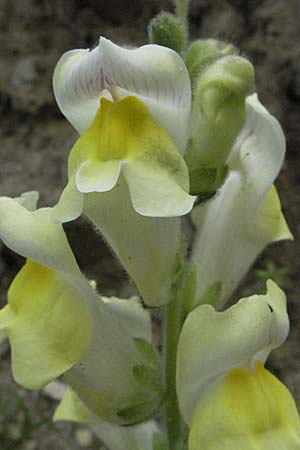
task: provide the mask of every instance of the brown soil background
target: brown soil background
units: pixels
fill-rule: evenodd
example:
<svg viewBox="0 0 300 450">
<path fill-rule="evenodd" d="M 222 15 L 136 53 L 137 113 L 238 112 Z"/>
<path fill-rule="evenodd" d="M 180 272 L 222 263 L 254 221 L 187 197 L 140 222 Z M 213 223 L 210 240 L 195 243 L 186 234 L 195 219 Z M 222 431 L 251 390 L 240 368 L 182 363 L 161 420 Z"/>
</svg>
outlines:
<svg viewBox="0 0 300 450">
<path fill-rule="evenodd" d="M 69 49 L 93 47 L 101 34 L 121 44 L 142 44 L 147 42 L 146 27 L 151 17 L 161 10 L 172 10 L 172 3 L 166 0 L 52 0 L 0 0 L 0 195 L 16 196 L 27 190 L 37 190 L 41 193 L 40 206 L 54 205 L 66 180 L 66 164 L 68 152 L 76 138 L 75 132 L 59 112 L 52 93 L 51 80 L 54 67 L 61 54 Z M 285 215 L 295 238 L 294 242 L 279 243 L 267 249 L 256 263 L 256 268 L 262 268 L 270 258 L 277 266 L 288 270 L 285 285 L 288 298 L 291 321 L 291 331 L 288 341 L 270 357 L 269 366 L 288 386 L 297 400 L 300 392 L 300 303 L 298 299 L 300 251 L 299 198 L 300 164 L 300 135 L 299 131 L 300 115 L 300 0 L 295 0 L 193 0 L 190 6 L 191 37 L 214 37 L 234 42 L 252 62 L 256 70 L 256 87 L 262 101 L 280 120 L 287 137 L 287 157 L 277 183 Z M 55 403 L 40 393 L 32 393 L 19 388 L 12 380 L 10 370 L 9 349 L 2 345 L 0 349 L 0 450 L 75 450 L 83 448 L 75 438 L 74 427 L 68 424 L 51 424 L 51 417 Z M 80 220 L 65 227 L 83 270 L 89 277 L 97 279 L 103 294 L 127 295 L 132 289 L 122 269 L 87 224 Z M 23 263 L 22 259 L 11 252 L 0 243 L 0 304 L 5 304 L 7 289 L 14 275 Z M 253 293 L 262 286 L 253 271 L 244 282 L 240 295 Z M 95 440 L 87 449 L 94 450 L 99 449 L 100 443 Z M 26 411 L 24 424 L 24 405 Z"/>
</svg>

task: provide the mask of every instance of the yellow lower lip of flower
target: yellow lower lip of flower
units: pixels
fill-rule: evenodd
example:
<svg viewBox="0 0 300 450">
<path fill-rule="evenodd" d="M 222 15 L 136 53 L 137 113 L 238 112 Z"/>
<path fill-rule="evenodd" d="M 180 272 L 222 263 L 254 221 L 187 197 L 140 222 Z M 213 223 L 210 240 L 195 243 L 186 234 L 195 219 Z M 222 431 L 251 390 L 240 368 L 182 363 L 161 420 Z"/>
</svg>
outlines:
<svg viewBox="0 0 300 450">
<path fill-rule="evenodd" d="M 170 202 L 172 195 L 175 196 L 178 203 L 183 200 L 188 203 L 190 209 L 193 203 L 193 197 L 188 196 L 189 186 L 188 170 L 181 155 L 164 128 L 158 125 L 149 113 L 145 104 L 136 97 L 130 96 L 115 102 L 102 98 L 101 103 L 91 126 L 76 142 L 70 154 L 69 161 L 69 179 L 76 173 L 76 180 L 77 188 L 82 192 L 104 192 L 112 189 L 118 180 L 121 168 L 124 174 L 132 194 L 135 190 L 146 192 L 144 184 L 150 185 L 149 193 L 152 197 L 147 200 L 152 204 L 156 189 L 162 198 L 167 195 Z M 143 203 L 147 203 L 146 194 L 139 202 L 139 207 L 143 210 Z"/>
<path fill-rule="evenodd" d="M 88 347 L 92 331 L 90 314 L 80 293 L 59 273 L 28 259 L 25 265 L 16 276 L 11 285 L 8 294 L 8 305 L 0 311 L 0 326 L 9 338 L 12 352 L 12 367 L 15 380 L 24 387 L 31 389 L 39 389 L 69 369 L 78 361 Z"/>
<path fill-rule="evenodd" d="M 192 209 L 196 197 L 189 195 L 189 173 L 184 159 L 165 129 L 160 126 L 150 114 L 146 105 L 139 99 L 133 96 L 129 96 L 115 102 L 102 98 L 100 106 L 91 125 L 80 137 L 72 149 L 69 157 L 68 166 L 69 182 L 61 197 L 60 201 L 53 211 L 52 219 L 59 222 L 74 219 L 81 214 L 83 206 L 82 194 L 95 192 L 102 193 L 112 190 L 116 185 L 122 172 L 129 188 L 131 201 L 136 213 L 150 217 L 174 217 L 186 214 Z"/>
<path fill-rule="evenodd" d="M 300 420 L 294 401 L 286 387 L 259 363 L 254 371 L 239 369 L 232 370 L 221 383 L 210 388 L 199 401 L 194 414 L 189 441 L 189 450 L 300 450 Z"/>
<path fill-rule="evenodd" d="M 162 127 L 160 127 L 150 115 L 146 106 L 142 101 L 135 97 L 130 96 L 118 101 L 114 102 L 102 97 L 100 105 L 93 122 L 89 128 L 78 140 L 73 147 L 69 163 L 69 170 L 71 173 L 78 164 L 78 160 L 83 161 L 87 160 L 102 161 L 133 159 L 140 159 L 160 163 L 164 165 L 173 167 L 181 160 L 179 152 L 167 133 Z"/>
</svg>

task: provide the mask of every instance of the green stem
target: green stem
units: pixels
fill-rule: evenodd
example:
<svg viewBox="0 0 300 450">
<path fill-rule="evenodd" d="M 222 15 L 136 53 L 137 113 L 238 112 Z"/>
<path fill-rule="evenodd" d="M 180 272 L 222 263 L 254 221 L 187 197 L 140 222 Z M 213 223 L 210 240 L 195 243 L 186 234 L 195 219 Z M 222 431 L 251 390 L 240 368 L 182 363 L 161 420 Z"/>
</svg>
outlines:
<svg viewBox="0 0 300 450">
<path fill-rule="evenodd" d="M 165 367 L 166 399 L 166 406 L 165 410 L 166 414 L 166 427 L 169 450 L 175 450 L 176 444 L 181 436 L 182 428 L 182 421 L 178 406 L 176 388 L 176 359 L 178 342 L 182 324 L 181 317 L 181 305 L 180 296 L 175 296 L 166 308 L 165 323 L 165 344 L 164 348 L 165 356 Z"/>
<path fill-rule="evenodd" d="M 176 0 L 176 12 L 177 16 L 182 22 L 186 28 L 186 31 L 188 28 L 188 22 L 187 18 L 188 6 L 189 0 Z"/>
</svg>

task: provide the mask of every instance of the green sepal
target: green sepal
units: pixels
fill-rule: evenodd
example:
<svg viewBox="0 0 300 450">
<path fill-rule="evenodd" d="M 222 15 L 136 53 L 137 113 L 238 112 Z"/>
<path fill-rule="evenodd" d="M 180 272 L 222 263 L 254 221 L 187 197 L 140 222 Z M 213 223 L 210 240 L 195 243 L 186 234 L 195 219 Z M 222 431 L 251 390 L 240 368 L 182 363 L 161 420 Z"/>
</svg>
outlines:
<svg viewBox="0 0 300 450">
<path fill-rule="evenodd" d="M 172 294 L 178 294 L 178 290 L 181 289 L 185 270 L 185 258 L 187 247 L 187 243 L 186 241 L 183 237 L 181 240 L 179 249 L 175 257 L 172 269 L 171 276 L 171 286 Z"/>
<path fill-rule="evenodd" d="M 237 49 L 231 44 L 213 39 L 200 39 L 193 42 L 189 47 L 185 55 L 185 62 L 189 72 L 192 85 L 193 86 L 201 70 L 208 65 L 212 63 L 221 57 L 236 53 L 237 53 Z"/>
<path fill-rule="evenodd" d="M 160 45 L 171 49 L 176 51 L 177 53 L 181 53 L 184 47 L 186 41 L 187 35 L 185 27 L 180 19 L 171 13 L 167 13 L 163 12 L 154 17 L 149 24 L 148 28 L 149 42 L 155 44 Z"/>
<path fill-rule="evenodd" d="M 155 415 L 159 408 L 160 404 L 156 395 L 153 395 L 131 404 L 131 405 L 122 409 L 117 412 L 118 417 L 122 420 L 131 424 L 136 424 L 142 421 L 147 420 L 151 418 Z"/>
<path fill-rule="evenodd" d="M 224 182 L 228 172 L 228 167 L 225 165 L 216 168 L 200 167 L 191 169 L 189 173 L 190 175 L 190 191 L 192 195 L 196 195 L 201 198 L 207 199 L 214 195 Z M 199 203 L 199 199 L 197 199 L 197 203 Z"/>
<path fill-rule="evenodd" d="M 162 434 L 157 433 L 153 435 L 152 444 L 152 446 L 153 450 L 167 450 L 167 444 L 166 437 Z"/>
<path fill-rule="evenodd" d="M 136 347 L 141 354 L 142 354 L 147 365 L 155 369 L 160 367 L 160 362 L 158 354 L 151 343 L 147 341 L 140 338 L 135 338 L 134 341 Z"/>
<path fill-rule="evenodd" d="M 196 265 L 192 262 L 189 269 L 187 269 L 185 281 L 183 291 L 184 292 L 183 297 L 184 298 L 183 305 L 183 313 L 185 318 L 193 309 L 203 304 L 209 304 L 215 307 L 220 299 L 222 287 L 222 282 L 215 282 L 211 284 L 200 298 L 196 299 L 197 283 L 197 269 Z"/>
<path fill-rule="evenodd" d="M 160 370 L 159 369 L 155 369 L 146 365 L 137 365 L 133 367 L 133 374 L 135 379 L 141 386 L 146 388 L 157 393 L 161 392 L 163 391 L 163 387 Z"/>
<path fill-rule="evenodd" d="M 205 304 L 209 304 L 215 307 L 218 303 L 219 300 L 221 296 L 222 287 L 222 283 L 220 282 L 215 282 L 208 287 L 204 293 L 196 303 L 193 308 L 195 308 L 200 305 Z"/>
<path fill-rule="evenodd" d="M 139 364 L 134 366 L 132 370 L 135 381 L 142 387 L 148 389 L 150 396 L 146 400 L 138 401 L 118 412 L 119 417 L 124 418 L 129 418 L 135 421 L 137 417 L 141 414 L 141 419 L 136 420 L 142 420 L 142 415 L 143 407 L 148 409 L 144 409 L 150 418 L 154 412 L 158 409 L 162 401 L 164 390 L 164 385 L 162 380 L 160 362 L 159 356 L 152 344 L 145 340 L 139 338 L 135 338 L 134 341 L 136 347 L 144 359 L 145 364 Z"/>
</svg>

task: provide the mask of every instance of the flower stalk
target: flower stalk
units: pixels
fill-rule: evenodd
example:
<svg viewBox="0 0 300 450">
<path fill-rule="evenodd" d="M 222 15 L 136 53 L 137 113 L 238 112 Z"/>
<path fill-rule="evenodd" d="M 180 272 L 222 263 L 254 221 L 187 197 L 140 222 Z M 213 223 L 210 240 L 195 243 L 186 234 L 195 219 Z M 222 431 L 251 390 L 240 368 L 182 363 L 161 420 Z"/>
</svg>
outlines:
<svg viewBox="0 0 300 450">
<path fill-rule="evenodd" d="M 176 11 L 177 17 L 181 20 L 185 27 L 188 32 L 188 12 L 189 0 L 176 0 Z"/>
<path fill-rule="evenodd" d="M 182 313 L 180 297 L 175 296 L 165 308 L 165 337 L 164 352 L 165 374 L 166 397 L 165 416 L 165 421 L 167 437 L 168 447 L 169 450 L 175 449 L 177 443 L 181 437 L 182 427 L 182 421 L 177 400 L 176 383 L 176 364 L 178 343 L 182 325 Z"/>
</svg>

